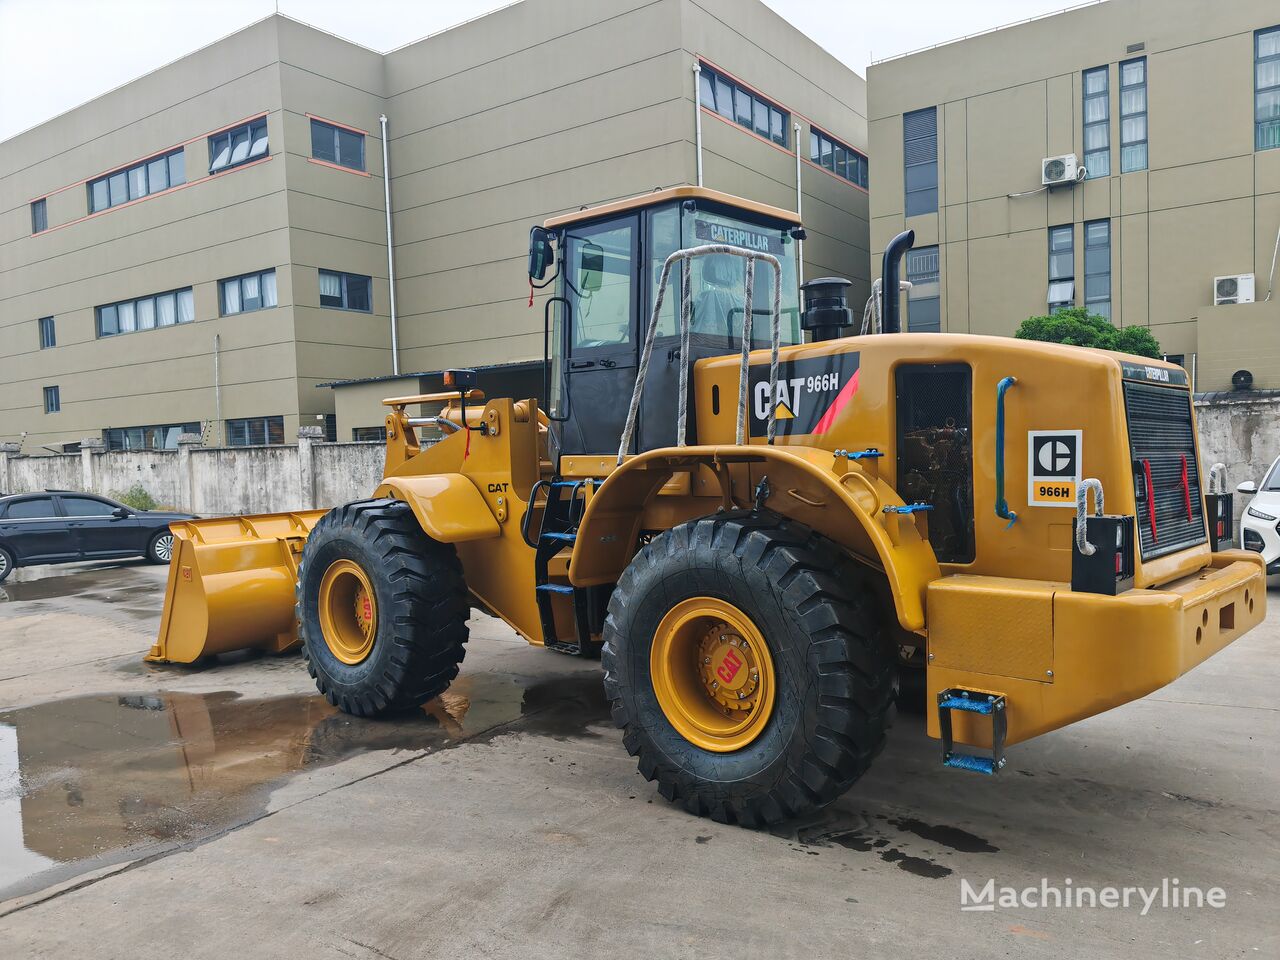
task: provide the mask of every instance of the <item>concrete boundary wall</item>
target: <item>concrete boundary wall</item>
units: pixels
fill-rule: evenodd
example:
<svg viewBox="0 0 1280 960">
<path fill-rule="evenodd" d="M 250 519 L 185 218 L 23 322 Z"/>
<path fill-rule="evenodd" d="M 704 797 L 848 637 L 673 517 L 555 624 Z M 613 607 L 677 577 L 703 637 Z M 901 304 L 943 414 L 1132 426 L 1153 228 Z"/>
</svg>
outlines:
<svg viewBox="0 0 1280 960">
<path fill-rule="evenodd" d="M 81 490 L 116 496 L 140 485 L 159 505 L 204 516 L 325 508 L 371 495 L 383 476 L 385 446 L 381 443 L 323 443 L 318 438 L 318 427 L 303 427 L 297 445 L 220 448 L 198 446 L 199 437 L 183 438 L 177 451 L 103 451 L 100 441 L 86 441 L 78 454 L 30 457 L 18 455 L 13 444 L 0 445 L 0 492 L 15 493 L 54 489 Z"/>
</svg>

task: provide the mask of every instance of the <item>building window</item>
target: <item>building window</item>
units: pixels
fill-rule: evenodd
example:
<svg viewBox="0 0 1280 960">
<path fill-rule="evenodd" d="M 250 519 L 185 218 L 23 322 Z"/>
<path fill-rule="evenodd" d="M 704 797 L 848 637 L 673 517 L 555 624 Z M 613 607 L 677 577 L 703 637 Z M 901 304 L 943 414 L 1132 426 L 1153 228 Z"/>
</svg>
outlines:
<svg viewBox="0 0 1280 960">
<path fill-rule="evenodd" d="M 1049 228 L 1049 280 L 1047 298 L 1048 306 L 1051 312 L 1074 304 L 1074 225 L 1068 224 Z"/>
<path fill-rule="evenodd" d="M 283 416 L 272 416 L 230 420 L 226 421 L 226 441 L 229 446 L 279 445 L 284 443 Z"/>
<path fill-rule="evenodd" d="M 810 158 L 811 162 L 865 189 L 868 185 L 868 162 L 866 156 L 811 127 L 810 144 Z"/>
<path fill-rule="evenodd" d="M 1280 26 L 1256 32 L 1255 38 L 1255 145 L 1257 150 L 1280 148 Z"/>
<path fill-rule="evenodd" d="M 1108 67 L 1104 66 L 1083 72 L 1084 165 L 1090 178 L 1110 176 L 1109 82 Z"/>
<path fill-rule="evenodd" d="M 905 217 L 937 212 L 938 206 L 937 130 L 936 106 L 904 114 L 903 119 L 904 154 Z"/>
<path fill-rule="evenodd" d="M 1166 354 L 1161 357 L 1164 361 L 1175 364 L 1185 369 L 1185 354 Z"/>
<path fill-rule="evenodd" d="M 56 346 L 56 336 L 55 321 L 53 317 L 46 317 L 38 319 L 39 339 L 40 349 L 47 349 Z"/>
<path fill-rule="evenodd" d="M 198 434 L 202 431 L 200 424 L 195 422 L 141 426 L 125 428 L 108 428 L 103 430 L 103 439 L 105 447 L 110 450 L 170 450 L 177 449 L 178 438 L 183 434 Z"/>
<path fill-rule="evenodd" d="M 101 338 L 190 322 L 194 321 L 193 293 L 192 287 L 96 307 L 97 336 Z"/>
<path fill-rule="evenodd" d="M 906 256 L 906 278 L 912 285 L 908 295 L 908 327 L 911 332 L 940 332 L 940 269 L 939 246 L 908 249 Z"/>
<path fill-rule="evenodd" d="M 276 282 L 275 271 L 271 269 L 222 280 L 219 282 L 220 292 L 220 309 L 223 316 L 270 308 L 277 306 Z"/>
<path fill-rule="evenodd" d="M 788 145 L 787 131 L 790 125 L 790 114 L 774 104 L 765 100 L 706 65 L 701 63 L 699 77 L 701 105 L 783 147 Z"/>
<path fill-rule="evenodd" d="M 262 157 L 268 153 L 268 137 L 266 120 L 265 116 L 254 121 L 219 133 L 209 137 L 210 175 Z"/>
<path fill-rule="evenodd" d="M 1084 286 L 1085 304 L 1088 312 L 1110 319 L 1111 315 L 1111 249 L 1110 224 L 1108 220 L 1087 221 L 1084 225 Z"/>
<path fill-rule="evenodd" d="M 47 214 L 47 202 L 45 198 L 41 199 L 34 201 L 30 204 L 32 227 L 32 233 L 37 234 L 48 229 Z"/>
<path fill-rule="evenodd" d="M 371 277 L 344 273 L 320 269 L 319 274 L 320 300 L 321 306 L 367 312 L 371 312 Z"/>
<path fill-rule="evenodd" d="M 87 182 L 89 212 L 93 213 L 186 183 L 184 149 L 180 148 Z"/>
<path fill-rule="evenodd" d="M 352 440 L 356 442 L 384 442 L 386 439 L 386 426 L 371 426 L 369 427 L 358 427 L 352 429 Z"/>
<path fill-rule="evenodd" d="M 350 129 L 333 125 L 313 118 L 311 124 L 312 154 L 313 158 L 359 171 L 365 171 L 365 138 L 363 134 Z"/>
<path fill-rule="evenodd" d="M 1146 57 L 1120 63 L 1120 115 L 1121 173 L 1144 170 L 1148 167 L 1147 93 Z"/>
<path fill-rule="evenodd" d="M 45 386 L 43 389 L 44 411 L 47 414 L 55 413 L 60 411 L 60 393 L 59 386 Z"/>
</svg>

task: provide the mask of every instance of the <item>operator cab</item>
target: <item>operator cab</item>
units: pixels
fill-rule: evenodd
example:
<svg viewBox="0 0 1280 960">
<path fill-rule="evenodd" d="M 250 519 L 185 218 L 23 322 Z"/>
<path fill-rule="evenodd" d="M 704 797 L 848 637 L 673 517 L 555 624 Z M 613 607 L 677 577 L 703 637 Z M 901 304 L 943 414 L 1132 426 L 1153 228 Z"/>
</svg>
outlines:
<svg viewBox="0 0 1280 960">
<path fill-rule="evenodd" d="M 529 266 L 530 282 L 539 289 L 554 282 L 554 293 L 545 307 L 546 394 L 552 440 L 561 455 L 598 454 L 616 455 L 636 380 L 637 368 L 664 263 L 678 249 L 722 242 L 774 255 L 782 264 L 782 346 L 801 342 L 797 260 L 800 225 L 796 214 L 703 188 L 676 187 L 555 218 L 531 231 Z M 744 313 L 745 259 L 714 254 L 689 261 L 692 306 L 690 362 L 740 351 Z M 632 454 L 675 444 L 679 363 L 680 266 L 671 271 L 631 449 Z M 754 348 L 769 347 L 773 281 L 771 268 L 761 265 L 754 275 L 752 341 Z M 691 401 L 689 439 L 697 436 Z"/>
</svg>

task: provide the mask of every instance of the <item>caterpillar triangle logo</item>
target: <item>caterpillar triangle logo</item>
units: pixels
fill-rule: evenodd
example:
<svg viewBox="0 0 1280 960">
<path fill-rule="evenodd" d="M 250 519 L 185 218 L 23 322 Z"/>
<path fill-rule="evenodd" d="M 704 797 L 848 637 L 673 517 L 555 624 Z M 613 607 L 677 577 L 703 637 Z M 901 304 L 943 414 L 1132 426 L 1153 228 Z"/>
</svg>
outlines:
<svg viewBox="0 0 1280 960">
<path fill-rule="evenodd" d="M 777 405 L 775 411 L 775 418 L 779 420 L 795 419 L 795 414 L 785 402 L 781 401 Z"/>
</svg>

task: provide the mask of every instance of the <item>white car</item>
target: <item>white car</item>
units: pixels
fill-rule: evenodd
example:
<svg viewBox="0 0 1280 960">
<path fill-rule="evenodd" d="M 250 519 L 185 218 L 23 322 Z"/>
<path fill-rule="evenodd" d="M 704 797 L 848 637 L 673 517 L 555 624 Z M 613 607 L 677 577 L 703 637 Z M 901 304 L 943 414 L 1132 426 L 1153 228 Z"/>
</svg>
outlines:
<svg viewBox="0 0 1280 960">
<path fill-rule="evenodd" d="M 1242 547 L 1262 554 L 1269 574 L 1280 574 L 1280 457 L 1268 469 L 1261 486 L 1251 480 L 1238 484 L 1237 491 L 1252 497 L 1241 519 Z"/>
</svg>

